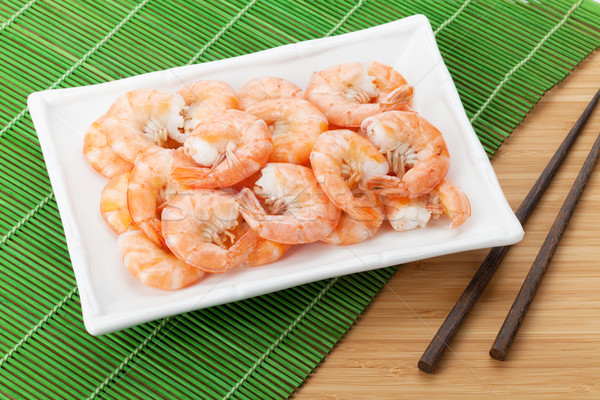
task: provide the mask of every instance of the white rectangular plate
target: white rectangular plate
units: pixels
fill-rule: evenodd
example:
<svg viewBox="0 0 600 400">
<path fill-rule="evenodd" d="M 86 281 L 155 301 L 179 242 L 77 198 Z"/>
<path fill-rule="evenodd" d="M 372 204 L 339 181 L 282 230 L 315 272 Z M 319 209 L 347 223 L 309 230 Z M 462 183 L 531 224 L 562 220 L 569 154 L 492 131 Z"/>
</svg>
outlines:
<svg viewBox="0 0 600 400">
<path fill-rule="evenodd" d="M 469 123 L 452 80 L 441 58 L 428 19 L 419 15 L 354 33 L 293 44 L 234 58 L 156 72 L 92 86 L 38 92 L 29 95 L 28 104 L 40 141 L 64 227 L 69 251 L 80 293 L 85 326 L 92 335 L 102 334 L 166 316 L 255 296 L 318 280 L 461 251 L 515 243 L 523 237 L 523 231 L 502 193 L 490 163 Z M 224 274 L 213 275 L 188 288 L 172 293 L 143 286 L 124 269 L 117 247 L 116 237 L 105 225 L 99 212 L 100 193 L 107 180 L 92 169 L 82 156 L 82 143 L 85 131 L 96 118 L 103 114 L 118 96 L 133 89 L 150 88 L 174 92 L 186 84 L 201 79 L 224 80 L 237 89 L 249 79 L 259 76 L 280 76 L 304 88 L 313 72 L 339 63 L 375 60 L 394 66 L 415 87 L 414 108 L 443 132 L 451 155 L 451 166 L 448 176 L 464 190 L 472 204 L 472 216 L 463 226 L 453 231 L 440 222 L 419 230 L 403 233 L 384 228 L 369 240 L 352 246 L 336 247 L 318 243 L 294 247 L 278 262 L 258 268 L 238 268 Z"/>
</svg>

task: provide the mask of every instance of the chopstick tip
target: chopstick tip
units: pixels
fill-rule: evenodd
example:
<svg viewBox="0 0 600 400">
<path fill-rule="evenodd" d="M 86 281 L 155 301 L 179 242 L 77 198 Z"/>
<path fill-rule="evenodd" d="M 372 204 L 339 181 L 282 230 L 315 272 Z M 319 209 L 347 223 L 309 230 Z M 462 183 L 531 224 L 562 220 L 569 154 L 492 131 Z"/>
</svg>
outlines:
<svg viewBox="0 0 600 400">
<path fill-rule="evenodd" d="M 506 358 L 507 353 L 494 347 L 492 347 L 489 352 L 489 355 L 493 358 L 500 361 L 504 361 Z"/>
<path fill-rule="evenodd" d="M 419 360 L 418 364 L 418 368 L 422 371 L 430 374 L 433 373 L 433 365 L 424 361 L 425 360 Z"/>
</svg>

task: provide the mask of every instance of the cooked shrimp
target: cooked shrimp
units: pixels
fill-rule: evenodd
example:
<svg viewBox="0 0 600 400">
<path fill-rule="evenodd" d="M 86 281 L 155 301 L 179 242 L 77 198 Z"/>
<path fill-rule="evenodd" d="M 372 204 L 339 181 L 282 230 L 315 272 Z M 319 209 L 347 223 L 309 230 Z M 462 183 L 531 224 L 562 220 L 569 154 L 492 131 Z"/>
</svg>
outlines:
<svg viewBox="0 0 600 400">
<path fill-rule="evenodd" d="M 444 179 L 436 188 L 424 196 L 417 198 L 407 198 L 391 196 L 385 196 L 386 217 L 394 229 L 398 231 L 404 231 L 414 229 L 418 227 L 424 227 L 430 219 L 438 219 L 442 215 L 447 215 L 451 221 L 450 228 L 456 228 L 461 225 L 467 220 L 471 213 L 470 204 L 465 194 L 454 184 L 449 179 Z"/>
<path fill-rule="evenodd" d="M 119 97 L 110 108 L 103 125 L 103 129 L 112 148 L 118 155 L 127 161 L 133 163 L 149 149 L 166 147 L 168 138 L 179 138 L 184 125 L 183 113 L 185 108 L 185 103 L 181 95 L 165 93 L 150 89 L 138 89 Z"/>
<path fill-rule="evenodd" d="M 236 110 L 227 110 L 207 118 L 199 124 L 186 140 L 184 144 L 185 153 L 203 167 L 183 168 L 178 168 L 173 171 L 173 178 L 185 185 L 198 188 L 226 188 L 257 172 L 268 160 L 273 150 L 273 146 L 269 130 L 265 122 L 248 113 Z"/>
<path fill-rule="evenodd" d="M 85 158 L 94 169 L 105 177 L 112 178 L 132 169 L 133 165 L 116 154 L 110 145 L 102 128 L 106 116 L 104 115 L 96 120 L 87 130 L 84 138 L 83 149 L 83 153 Z"/>
<path fill-rule="evenodd" d="M 201 121 L 214 114 L 220 111 L 238 108 L 238 102 L 236 93 L 230 85 L 223 81 L 209 80 L 200 80 L 187 85 L 177 92 L 184 100 L 187 108 L 184 113 L 184 132 L 180 132 L 175 138 L 179 143 L 183 143 L 187 137 Z"/>
<path fill-rule="evenodd" d="M 127 193 L 128 183 L 130 172 L 125 172 L 110 180 L 103 189 L 101 193 L 100 210 L 102 217 L 110 228 L 118 235 L 135 227 L 134 223 L 129 212 L 127 200 Z"/>
<path fill-rule="evenodd" d="M 431 218 L 431 211 L 428 207 L 426 201 L 422 198 L 412 198 L 392 196 L 385 196 L 385 206 L 386 218 L 394 229 L 401 232 L 424 227 L 428 223 Z"/>
<path fill-rule="evenodd" d="M 121 234 L 118 239 L 118 247 L 123 258 L 124 264 L 128 271 L 143 284 L 153 287 L 165 290 L 176 290 L 190 285 L 198 281 L 204 274 L 204 272 L 189 265 L 177 258 L 167 250 L 159 247 L 154 243 L 140 230 L 131 230 Z"/>
<path fill-rule="evenodd" d="M 384 111 L 392 110 L 405 109 L 410 106 L 413 94 L 413 90 L 399 73 L 388 66 L 378 63 L 371 63 L 366 71 L 363 65 L 359 62 L 354 62 L 331 67 L 313 74 L 308 84 L 304 97 L 319 108 L 326 116 L 330 124 L 346 127 L 358 127 L 364 119 Z"/>
<path fill-rule="evenodd" d="M 281 163 L 269 163 L 262 169 L 260 178 L 256 182 L 254 192 L 248 188 L 244 188 L 238 195 L 242 215 L 251 227 L 263 238 L 277 242 L 287 244 L 310 243 L 328 236 L 338 223 L 340 216 L 340 211 L 329 200 L 320 187 L 311 169 L 300 165 Z M 264 200 L 266 210 L 256 197 L 257 195 Z"/>
<path fill-rule="evenodd" d="M 359 197 L 360 200 L 365 201 L 378 209 L 381 217 L 376 219 L 362 220 L 357 220 L 348 213 L 343 212 L 339 222 L 335 229 L 326 237 L 322 241 L 329 244 L 336 245 L 349 245 L 363 241 L 371 237 L 377 232 L 383 221 L 384 209 L 377 195 L 371 192 L 363 192 Z"/>
<path fill-rule="evenodd" d="M 174 150 L 162 149 L 154 151 L 150 151 L 141 159 L 136 164 L 132 171 L 129 179 L 127 195 L 129 211 L 133 220 L 146 235 L 158 246 L 164 245 L 161 229 L 160 214 L 165 203 L 178 192 L 183 189 L 169 177 L 170 169 L 180 166 L 196 165 L 190 159 L 185 156 L 182 149 Z"/>
<path fill-rule="evenodd" d="M 356 219 L 367 221 L 381 220 L 382 216 L 377 207 L 360 197 L 354 196 L 362 193 L 361 187 L 372 177 L 387 174 L 389 167 L 386 158 L 379 153 L 376 147 L 366 139 L 349 130 L 339 130 L 335 131 L 328 131 L 320 135 L 313 147 L 310 157 L 311 163 L 315 176 L 326 194 L 333 203 Z"/>
<path fill-rule="evenodd" d="M 402 107 L 410 107 L 412 101 L 413 89 L 408 84 L 404 77 L 391 66 L 375 61 L 369 63 L 367 70 L 367 75 L 374 77 L 373 82 L 379 90 L 379 94 L 375 100 L 377 103 L 390 104 L 398 104 L 403 103 Z"/>
<path fill-rule="evenodd" d="M 257 241 L 256 246 L 253 251 L 249 254 L 247 259 L 242 264 L 242 266 L 251 267 L 260 266 L 274 262 L 283 256 L 283 254 L 292 246 L 289 244 L 285 244 L 276 242 L 259 237 Z M 239 192 L 245 188 L 253 189 L 257 181 L 262 176 L 261 171 L 256 173 L 232 186 L 233 189 Z"/>
<path fill-rule="evenodd" d="M 281 78 L 273 77 L 258 77 L 247 82 L 237 91 L 240 109 L 244 110 L 250 105 L 256 102 L 268 99 L 291 98 L 302 99 L 302 89 L 291 82 Z"/>
<path fill-rule="evenodd" d="M 379 148 L 380 152 L 386 155 L 392 170 L 397 176 L 381 176 L 372 178 L 367 184 L 367 188 L 376 190 L 380 194 L 414 198 L 421 196 L 432 190 L 442 181 L 448 171 L 450 158 L 442 133 L 416 112 L 388 111 L 363 120 L 361 131 Z"/>
<path fill-rule="evenodd" d="M 313 105 L 307 101 L 298 99 L 268 99 L 248 105 L 245 111 L 265 121 L 269 127 L 273 142 L 273 151 L 268 162 L 286 162 L 303 165 L 309 162 L 309 156 L 313 144 L 320 134 L 328 129 L 328 122 L 324 115 Z"/>
<path fill-rule="evenodd" d="M 162 213 L 162 233 L 168 247 L 178 258 L 195 267 L 207 272 L 217 273 L 226 271 L 241 264 L 255 247 L 258 236 L 244 222 L 240 214 L 238 205 L 235 197 L 223 191 L 206 189 L 196 189 L 181 192 L 168 203 Z"/>
<path fill-rule="evenodd" d="M 448 179 L 444 179 L 432 192 L 428 194 L 427 202 L 428 206 L 432 213 L 432 217 L 436 219 L 443 214 L 448 216 L 451 221 L 450 228 L 456 228 L 464 223 L 471 216 L 471 209 L 469 201 L 466 195 L 452 182 Z"/>
<path fill-rule="evenodd" d="M 279 243 L 259 237 L 257 241 L 256 246 L 242 265 L 244 266 L 253 267 L 264 265 L 274 262 L 283 256 L 283 255 L 292 245 Z"/>
<path fill-rule="evenodd" d="M 248 256 L 247 260 L 241 265 L 248 267 L 252 267 L 259 266 L 271 263 L 279 259 L 292 246 L 289 244 L 285 244 L 276 242 L 259 237 L 257 241 L 256 246 L 252 252 Z M 262 175 L 260 171 L 232 186 L 233 189 L 239 192 L 245 188 L 254 189 L 257 181 Z"/>
</svg>

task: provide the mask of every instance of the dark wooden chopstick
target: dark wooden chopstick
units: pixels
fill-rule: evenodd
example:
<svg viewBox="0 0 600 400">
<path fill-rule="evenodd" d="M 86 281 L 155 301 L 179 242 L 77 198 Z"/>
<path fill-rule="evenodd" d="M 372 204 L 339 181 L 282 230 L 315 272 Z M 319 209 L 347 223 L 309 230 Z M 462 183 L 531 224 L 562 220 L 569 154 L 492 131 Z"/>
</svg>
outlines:
<svg viewBox="0 0 600 400">
<path fill-rule="evenodd" d="M 556 248 L 588 180 L 600 155 L 600 134 L 591 149 L 552 226 L 505 320 L 489 352 L 490 356 L 501 361 L 505 359 L 511 344 L 543 278 Z"/>
<path fill-rule="evenodd" d="M 418 362 L 418 368 L 427 373 L 432 373 L 446 349 L 448 344 L 454 336 L 468 313 L 474 305 L 487 285 L 510 246 L 494 247 L 489 253 L 443 323 Z M 554 176 L 559 166 L 600 98 L 600 89 L 595 95 L 563 141 L 515 213 L 521 224 L 525 223 L 544 191 Z"/>
</svg>

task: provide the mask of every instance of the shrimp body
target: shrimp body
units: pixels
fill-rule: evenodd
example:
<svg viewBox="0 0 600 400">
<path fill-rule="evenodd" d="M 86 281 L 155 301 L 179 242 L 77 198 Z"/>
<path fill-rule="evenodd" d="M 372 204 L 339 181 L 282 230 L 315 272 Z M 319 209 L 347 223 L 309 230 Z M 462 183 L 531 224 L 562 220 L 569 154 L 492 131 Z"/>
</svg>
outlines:
<svg viewBox="0 0 600 400">
<path fill-rule="evenodd" d="M 466 195 L 454 184 L 449 179 L 444 179 L 439 185 L 426 195 L 418 198 L 407 198 L 392 196 L 385 196 L 386 217 L 394 229 L 398 231 L 405 231 L 425 226 L 432 219 L 438 219 L 443 215 L 447 215 L 451 221 L 450 228 L 456 228 L 461 225 L 467 220 L 471 213 L 470 203 Z"/>
<path fill-rule="evenodd" d="M 238 109 L 238 104 L 237 95 L 233 88 L 225 82 L 213 80 L 201 80 L 188 84 L 177 92 L 183 99 L 187 108 L 184 112 L 184 131 L 173 137 L 177 142 L 183 143 L 187 137 L 201 121 L 218 112 L 229 109 Z"/>
<path fill-rule="evenodd" d="M 281 78 L 275 77 L 258 77 L 247 82 L 237 91 L 240 109 L 244 110 L 253 103 L 268 99 L 293 98 L 298 99 L 302 99 L 302 89 L 291 82 Z"/>
<path fill-rule="evenodd" d="M 244 266 L 253 267 L 268 264 L 274 262 L 283 256 L 283 255 L 292 245 L 279 243 L 259 237 L 254 249 L 248 256 L 246 260 L 243 264 Z"/>
<path fill-rule="evenodd" d="M 359 127 L 364 119 L 379 113 L 389 110 L 405 109 L 410 106 L 413 94 L 413 90 L 399 73 L 392 68 L 383 64 L 373 62 L 366 68 L 359 62 L 354 62 L 331 67 L 313 74 L 305 91 L 304 97 L 319 108 L 326 116 L 329 123 L 343 127 Z"/>
<path fill-rule="evenodd" d="M 413 198 L 421 196 L 433 190 L 444 178 L 449 168 L 450 158 L 446 144 L 440 131 L 416 112 L 388 111 L 368 118 L 363 121 L 361 128 L 362 132 L 387 158 L 391 168 L 397 176 L 380 176 L 372 178 L 367 184 L 367 189 L 373 189 L 380 194 Z"/>
<path fill-rule="evenodd" d="M 339 221 L 340 211 L 329 200 L 319 185 L 311 169 L 300 165 L 281 163 L 269 163 L 264 167 L 253 191 L 247 188 L 242 189 L 238 196 L 242 215 L 251 227 L 260 237 L 280 243 L 288 244 L 309 243 L 322 239 L 331 233 Z M 256 195 L 264 200 L 264 207 L 259 201 Z"/>
<path fill-rule="evenodd" d="M 85 158 L 94 169 L 105 177 L 112 178 L 132 169 L 134 165 L 119 156 L 114 152 L 107 139 L 106 135 L 102 129 L 102 125 L 107 116 L 104 115 L 96 120 L 88 129 L 84 137 L 83 152 Z"/>
<path fill-rule="evenodd" d="M 100 210 L 102 217 L 110 228 L 118 235 L 135 227 L 135 224 L 129 212 L 127 200 L 127 193 L 128 183 L 130 172 L 125 172 L 110 180 L 103 189 L 101 193 Z"/>
<path fill-rule="evenodd" d="M 381 217 L 376 219 L 372 219 L 362 220 L 356 219 L 346 212 L 342 213 L 339 223 L 336 227 L 328 236 L 321 240 L 326 243 L 334 245 L 349 245 L 363 241 L 371 237 L 377 232 L 383 221 L 384 209 L 377 195 L 371 192 L 363 192 L 359 198 L 365 201 L 378 209 Z"/>
<path fill-rule="evenodd" d="M 419 228 L 425 227 L 431 218 L 432 213 L 423 198 L 411 198 L 392 196 L 385 196 L 385 206 L 386 218 L 394 230 L 401 232 Z"/>
<path fill-rule="evenodd" d="M 190 285 L 198 281 L 204 274 L 204 272 L 191 266 L 180 260 L 165 249 L 158 246 L 152 241 L 140 230 L 130 230 L 119 235 L 118 242 L 118 248 L 123 258 L 124 264 L 128 271 L 143 284 L 153 287 L 165 290 L 176 290 Z"/>
<path fill-rule="evenodd" d="M 188 166 L 195 165 L 190 159 L 185 156 L 182 149 L 175 150 L 162 149 L 149 152 L 137 162 L 131 173 L 128 184 L 127 197 L 129 211 L 133 220 L 146 235 L 158 246 L 163 246 L 164 242 L 161 232 L 160 212 L 167 201 L 182 189 L 177 183 L 170 179 L 169 171 L 178 166 Z"/>
<path fill-rule="evenodd" d="M 184 124 L 183 114 L 185 107 L 185 103 L 181 95 L 165 93 L 151 89 L 139 89 L 125 94 L 119 97 L 110 108 L 103 125 L 103 129 L 112 148 L 119 156 L 132 164 L 149 149 L 166 147 L 169 136 L 172 140 L 180 137 Z"/>
<path fill-rule="evenodd" d="M 183 146 L 186 154 L 203 167 L 183 168 L 174 169 L 172 177 L 184 185 L 199 188 L 223 188 L 228 187 L 244 179 L 258 171 L 268 161 L 273 149 L 271 135 L 265 122 L 250 114 L 236 110 L 227 110 L 207 118 L 197 126 L 186 140 Z"/>
<path fill-rule="evenodd" d="M 349 130 L 337 130 L 335 131 L 328 131 L 320 135 L 313 147 L 310 157 L 311 164 L 315 175 L 322 188 L 332 202 L 338 207 L 356 219 L 364 221 L 376 221 L 382 219 L 382 214 L 378 208 L 359 196 L 363 192 L 361 188 L 371 177 L 388 174 L 389 166 L 384 156 L 380 154 L 376 147 L 366 139 Z"/>
<path fill-rule="evenodd" d="M 269 99 L 254 103 L 245 108 L 247 112 L 265 121 L 269 127 L 273 143 L 273 151 L 268 162 L 285 162 L 303 165 L 309 162 L 309 157 L 313 144 L 320 134 L 328 129 L 328 123 L 326 117 L 313 105 L 307 101 L 298 99 Z"/>
<path fill-rule="evenodd" d="M 162 212 L 162 233 L 167 246 L 179 259 L 183 260 L 188 264 L 203 271 L 217 273 L 226 271 L 241 264 L 255 247 L 257 239 L 256 233 L 248 228 L 241 217 L 238 205 L 234 196 L 222 191 L 205 189 L 196 189 L 181 192 L 169 202 Z"/>
</svg>

